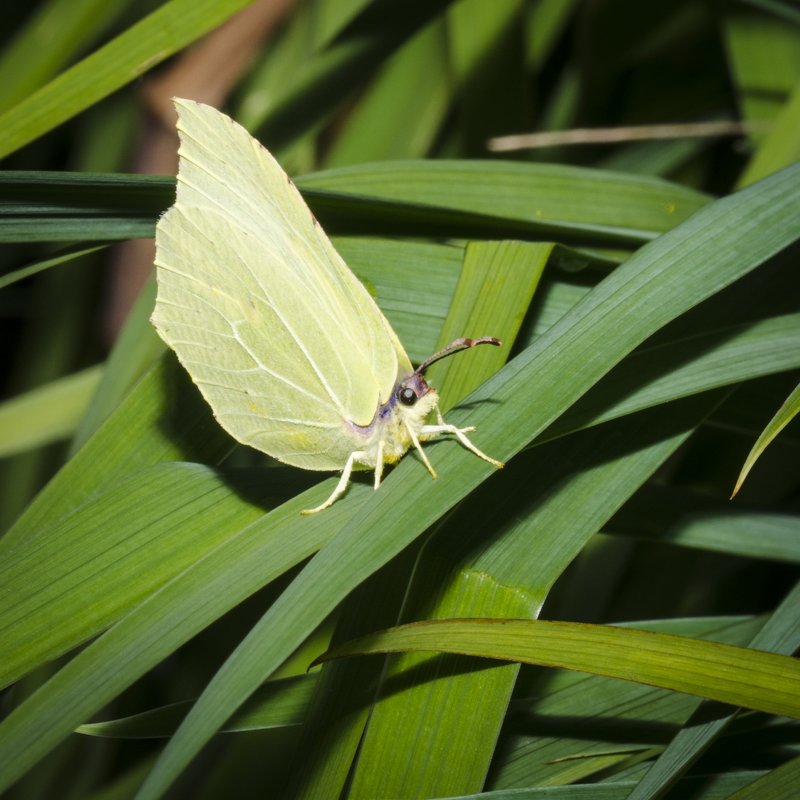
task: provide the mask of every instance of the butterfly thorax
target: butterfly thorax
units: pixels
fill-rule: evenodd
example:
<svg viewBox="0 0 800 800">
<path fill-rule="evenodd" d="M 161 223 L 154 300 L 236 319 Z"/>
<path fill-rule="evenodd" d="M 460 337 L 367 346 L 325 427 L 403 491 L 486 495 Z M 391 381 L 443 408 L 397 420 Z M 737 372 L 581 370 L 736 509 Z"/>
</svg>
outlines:
<svg viewBox="0 0 800 800">
<path fill-rule="evenodd" d="M 352 426 L 363 438 L 363 445 L 360 449 L 365 453 L 365 457 L 359 460 L 363 466 L 372 467 L 376 465 L 381 451 L 383 462 L 391 464 L 397 462 L 412 445 L 412 436 L 418 437 L 428 415 L 434 410 L 438 402 L 438 393 L 417 373 L 413 373 L 397 382 L 389 399 L 377 409 L 374 417 L 369 426 Z"/>
</svg>

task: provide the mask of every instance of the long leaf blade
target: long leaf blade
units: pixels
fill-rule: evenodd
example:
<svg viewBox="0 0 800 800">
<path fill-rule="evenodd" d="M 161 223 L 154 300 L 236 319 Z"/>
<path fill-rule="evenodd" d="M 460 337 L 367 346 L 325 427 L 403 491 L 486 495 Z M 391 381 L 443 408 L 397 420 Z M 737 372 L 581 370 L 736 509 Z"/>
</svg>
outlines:
<svg viewBox="0 0 800 800">
<path fill-rule="evenodd" d="M 772 653 L 666 634 L 596 625 L 536 620 L 465 619 L 461 620 L 434 620 L 397 627 L 362 638 L 327 653 L 324 659 L 389 652 L 434 651 L 570 669 L 643 683 L 780 715 L 800 718 L 800 662 L 793 658 Z"/>
</svg>

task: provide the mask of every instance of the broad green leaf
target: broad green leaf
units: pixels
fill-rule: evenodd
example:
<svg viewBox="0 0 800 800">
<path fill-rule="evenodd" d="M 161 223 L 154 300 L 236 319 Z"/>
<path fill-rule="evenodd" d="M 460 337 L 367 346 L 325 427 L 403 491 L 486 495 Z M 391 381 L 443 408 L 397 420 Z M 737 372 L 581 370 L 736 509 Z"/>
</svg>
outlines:
<svg viewBox="0 0 800 800">
<path fill-rule="evenodd" d="M 413 623 L 368 636 L 328 652 L 323 659 L 401 651 L 432 651 L 567 668 L 661 687 L 784 716 L 800 717 L 800 664 L 793 658 L 772 653 L 671 635 L 596 625 L 536 620 L 463 619 Z"/>
<path fill-rule="evenodd" d="M 0 147 L 0 158 L 22 147 L 112 93 L 220 24 L 253 0 L 170 0 L 162 6 L 40 89 L 0 115 L 0 129 L 5 132 Z"/>
<path fill-rule="evenodd" d="M 0 685 L 6 686 L 34 668 L 53 659 L 101 632 L 188 566 L 201 559 L 263 513 L 259 500 L 266 500 L 269 483 L 259 474 L 221 476 L 200 465 L 161 464 L 141 471 L 98 494 L 53 525 L 6 551 L 0 576 L 5 591 L 0 599 L 0 629 L 5 647 Z"/>
<path fill-rule="evenodd" d="M 764 429 L 748 455 L 735 485 L 732 496 L 735 496 L 738 492 L 755 463 L 766 448 L 800 411 L 800 385 L 798 385 L 789 396 Z"/>
<path fill-rule="evenodd" d="M 0 457 L 6 456 L 67 438 L 73 433 L 90 400 L 102 376 L 103 367 L 99 365 L 65 377 L 6 401 L 0 404 Z"/>
<path fill-rule="evenodd" d="M 341 527 L 346 524 L 372 490 L 364 485 L 352 485 L 346 503 L 336 503 L 326 515 L 302 516 L 299 511 L 310 506 L 310 498 L 319 495 L 319 489 L 305 492 L 227 537 L 219 546 L 161 587 L 85 648 L 0 723 L 0 787 L 7 788 L 80 725 L 193 636 L 262 587 L 318 550 Z M 167 465 L 164 469 L 184 469 L 179 465 Z"/>
<path fill-rule="evenodd" d="M 470 411 L 455 409 L 449 414 L 455 425 L 468 420 L 478 428 L 477 444 L 506 460 L 519 451 L 623 357 L 664 324 L 752 270 L 800 236 L 800 198 L 794 190 L 800 171 L 798 167 L 787 169 L 739 193 L 716 202 L 644 248 L 602 282 L 552 328 L 465 401 Z M 441 476 L 434 487 L 418 479 L 411 460 L 402 461 L 354 519 L 310 562 L 255 627 L 213 679 L 169 744 L 140 792 L 140 799 L 159 796 L 216 730 L 255 689 L 351 590 L 403 549 L 490 474 L 489 465 L 442 444 L 429 448 Z M 414 517 L 397 514 L 397 508 L 414 508 Z M 319 488 L 319 499 L 329 487 L 325 481 Z M 536 395 L 537 405 L 527 402 Z"/>
</svg>

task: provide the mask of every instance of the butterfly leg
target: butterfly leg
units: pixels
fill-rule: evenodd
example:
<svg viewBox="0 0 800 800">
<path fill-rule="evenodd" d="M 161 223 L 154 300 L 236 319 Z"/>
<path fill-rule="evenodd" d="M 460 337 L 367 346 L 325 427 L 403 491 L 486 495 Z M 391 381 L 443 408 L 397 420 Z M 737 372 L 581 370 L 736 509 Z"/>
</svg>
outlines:
<svg viewBox="0 0 800 800">
<path fill-rule="evenodd" d="M 339 480 L 334 490 L 325 502 L 315 508 L 304 510 L 300 513 L 307 515 L 318 513 L 331 506 L 346 490 L 354 464 L 367 456 L 367 453 L 360 451 L 353 451 L 348 458 Z"/>
<path fill-rule="evenodd" d="M 448 433 L 455 435 L 462 444 L 465 447 L 477 456 L 499 468 L 504 467 L 503 463 L 490 457 L 477 448 L 469 439 L 465 434 L 474 430 L 474 427 L 461 428 L 445 422 L 438 406 L 436 410 L 438 424 L 434 425 L 429 425 L 423 426 L 420 433 L 422 438 L 435 438 L 441 434 Z"/>
<path fill-rule="evenodd" d="M 379 488 L 381 481 L 384 462 L 384 441 L 380 440 L 378 444 L 375 468 L 374 477 L 374 489 L 376 490 Z"/>
<path fill-rule="evenodd" d="M 437 479 L 437 475 L 425 453 L 414 431 L 406 424 L 406 429 L 413 444 L 433 479 Z"/>
</svg>

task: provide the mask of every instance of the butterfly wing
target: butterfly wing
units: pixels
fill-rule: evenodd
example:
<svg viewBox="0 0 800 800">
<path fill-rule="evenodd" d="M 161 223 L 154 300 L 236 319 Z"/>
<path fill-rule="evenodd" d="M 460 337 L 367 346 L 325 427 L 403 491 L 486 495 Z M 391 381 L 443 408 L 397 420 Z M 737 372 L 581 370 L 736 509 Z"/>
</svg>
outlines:
<svg viewBox="0 0 800 800">
<path fill-rule="evenodd" d="M 369 426 L 379 406 L 387 401 L 399 375 L 411 372 L 411 366 L 399 341 L 370 295 L 344 263 L 286 175 L 271 155 L 242 128 L 213 108 L 184 100 L 177 101 L 181 142 L 176 204 L 160 219 L 156 230 L 158 294 L 153 321 L 161 337 L 172 347 L 213 410 L 221 425 L 235 438 L 290 464 L 309 469 L 339 469 L 360 442 L 351 425 Z"/>
</svg>

